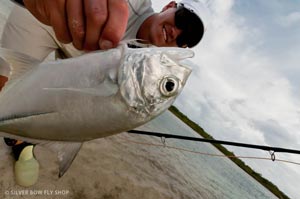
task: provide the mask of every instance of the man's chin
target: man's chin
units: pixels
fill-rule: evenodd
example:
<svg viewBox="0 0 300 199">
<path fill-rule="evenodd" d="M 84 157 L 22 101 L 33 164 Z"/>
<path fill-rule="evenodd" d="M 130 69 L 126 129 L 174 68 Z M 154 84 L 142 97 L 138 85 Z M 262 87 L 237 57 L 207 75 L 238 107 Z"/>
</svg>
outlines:
<svg viewBox="0 0 300 199">
<path fill-rule="evenodd" d="M 156 46 L 159 47 L 163 47 L 164 45 L 163 46 L 162 42 L 155 40 L 157 41 L 152 41 L 151 44 Z"/>
</svg>

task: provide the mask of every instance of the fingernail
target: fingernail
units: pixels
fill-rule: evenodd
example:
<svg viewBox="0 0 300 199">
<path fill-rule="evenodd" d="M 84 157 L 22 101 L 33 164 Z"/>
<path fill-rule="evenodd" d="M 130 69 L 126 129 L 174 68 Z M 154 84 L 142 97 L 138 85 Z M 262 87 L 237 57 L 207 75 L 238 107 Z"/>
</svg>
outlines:
<svg viewBox="0 0 300 199">
<path fill-rule="evenodd" d="M 102 40 L 100 43 L 100 49 L 104 49 L 104 50 L 113 48 L 113 43 L 111 41 L 107 40 Z"/>
</svg>

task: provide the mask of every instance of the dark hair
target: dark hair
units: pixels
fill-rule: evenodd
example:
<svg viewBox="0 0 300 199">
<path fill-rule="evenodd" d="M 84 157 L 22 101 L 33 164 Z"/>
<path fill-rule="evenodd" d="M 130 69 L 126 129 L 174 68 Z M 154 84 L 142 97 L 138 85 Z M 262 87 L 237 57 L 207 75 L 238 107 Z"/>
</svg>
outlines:
<svg viewBox="0 0 300 199">
<path fill-rule="evenodd" d="M 177 4 L 177 10 L 175 13 L 175 24 L 177 28 L 182 30 L 182 33 L 177 37 L 176 41 L 178 46 L 181 47 L 185 45 L 186 45 L 190 48 L 195 46 L 202 39 L 204 32 L 204 26 L 201 20 L 192 10 L 185 8 L 183 4 Z"/>
</svg>

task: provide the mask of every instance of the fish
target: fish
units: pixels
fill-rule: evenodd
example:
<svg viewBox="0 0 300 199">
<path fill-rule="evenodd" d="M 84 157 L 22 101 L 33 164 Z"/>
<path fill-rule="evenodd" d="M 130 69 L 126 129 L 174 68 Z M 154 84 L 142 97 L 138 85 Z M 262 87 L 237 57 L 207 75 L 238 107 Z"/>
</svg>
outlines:
<svg viewBox="0 0 300 199">
<path fill-rule="evenodd" d="M 11 69 L 8 83 L 0 93 L 0 136 L 27 141 L 45 146 L 58 153 L 59 175 L 61 177 L 68 169 L 81 147 L 83 142 L 113 135 L 134 129 L 150 121 L 168 109 L 173 103 L 184 87 L 192 71 L 193 70 L 183 61 L 194 56 L 193 50 L 171 47 L 129 48 L 125 43 L 116 48 L 104 51 L 96 51 L 72 58 L 45 62 L 40 61 L 21 53 L 6 49 L 0 47 L 0 67 L 7 67 Z"/>
</svg>

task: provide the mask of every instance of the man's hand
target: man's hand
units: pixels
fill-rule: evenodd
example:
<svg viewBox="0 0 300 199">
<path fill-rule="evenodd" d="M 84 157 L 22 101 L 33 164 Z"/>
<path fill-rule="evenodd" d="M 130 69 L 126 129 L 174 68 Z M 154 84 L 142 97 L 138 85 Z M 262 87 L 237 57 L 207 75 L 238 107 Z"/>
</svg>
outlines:
<svg viewBox="0 0 300 199">
<path fill-rule="evenodd" d="M 5 84 L 8 80 L 9 79 L 5 76 L 0 75 L 0 91 L 1 91 Z"/>
<path fill-rule="evenodd" d="M 72 42 L 75 47 L 80 50 L 88 50 L 107 49 L 116 47 L 119 42 L 122 38 L 126 30 L 129 12 L 128 11 L 128 6 L 126 0 L 24 0 L 24 3 L 27 9 L 42 23 L 52 26 L 55 32 L 57 39 L 63 43 L 68 43 Z"/>
</svg>

